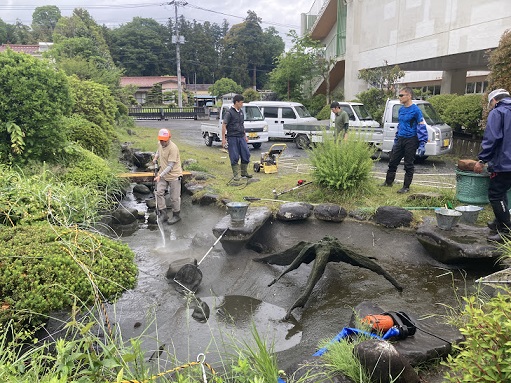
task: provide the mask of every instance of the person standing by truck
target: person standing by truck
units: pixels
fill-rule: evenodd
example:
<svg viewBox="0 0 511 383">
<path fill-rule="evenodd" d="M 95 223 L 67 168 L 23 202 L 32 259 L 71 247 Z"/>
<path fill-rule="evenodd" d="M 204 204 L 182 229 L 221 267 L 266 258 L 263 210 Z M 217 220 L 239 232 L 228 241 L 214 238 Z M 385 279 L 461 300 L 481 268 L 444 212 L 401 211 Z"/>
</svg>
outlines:
<svg viewBox="0 0 511 383">
<path fill-rule="evenodd" d="M 250 162 L 250 154 L 247 142 L 248 142 L 248 138 L 246 136 L 244 126 L 244 114 L 242 109 L 244 98 L 242 95 L 236 94 L 233 98 L 233 104 L 224 115 L 222 126 L 222 146 L 228 150 L 234 181 L 240 181 L 240 170 L 241 172 L 241 177 L 252 178 L 252 175 L 248 174 L 248 165 Z M 237 163 L 241 160 L 241 164 Z"/>
<path fill-rule="evenodd" d="M 182 171 L 179 148 L 171 140 L 171 132 L 167 129 L 160 129 L 158 135 L 159 144 L 158 149 L 153 159 L 153 163 L 159 162 L 159 172 L 154 179 L 156 183 L 156 194 L 155 192 L 157 213 L 162 223 L 166 221 L 170 226 L 180 221 L 181 187 Z M 164 195 L 169 186 L 170 199 L 173 216 L 169 220 L 167 214 L 167 209 Z"/>
<path fill-rule="evenodd" d="M 347 112 L 341 109 L 339 102 L 336 101 L 332 102 L 330 107 L 335 116 L 334 125 L 334 132 L 336 139 L 343 131 L 343 139 L 345 138 L 349 127 L 349 117 Z"/>
<path fill-rule="evenodd" d="M 408 192 L 413 179 L 415 155 L 423 156 L 425 152 L 425 146 L 428 140 L 428 134 L 426 125 L 421 110 L 413 102 L 413 90 L 409 87 L 405 87 L 399 91 L 399 100 L 402 105 L 399 110 L 398 115 L 398 124 L 393 147 L 390 156 L 386 179 L 382 186 L 390 187 L 394 183 L 397 167 L 404 156 L 404 164 L 405 174 L 403 187 L 397 191 L 400 194 Z"/>
<path fill-rule="evenodd" d="M 509 92 L 504 89 L 497 89 L 488 94 L 488 105 L 492 109 L 489 114 L 481 145 L 481 150 L 478 156 L 479 160 L 474 167 L 474 172 L 481 173 L 485 163 L 488 163 L 488 170 L 491 171 L 488 192 L 488 196 L 495 218 L 494 222 L 489 224 L 490 228 L 497 232 L 496 234 L 488 237 L 489 241 L 503 242 L 503 237 L 511 238 L 511 222 L 507 197 L 507 192 L 511 187 L 511 100 Z"/>
</svg>

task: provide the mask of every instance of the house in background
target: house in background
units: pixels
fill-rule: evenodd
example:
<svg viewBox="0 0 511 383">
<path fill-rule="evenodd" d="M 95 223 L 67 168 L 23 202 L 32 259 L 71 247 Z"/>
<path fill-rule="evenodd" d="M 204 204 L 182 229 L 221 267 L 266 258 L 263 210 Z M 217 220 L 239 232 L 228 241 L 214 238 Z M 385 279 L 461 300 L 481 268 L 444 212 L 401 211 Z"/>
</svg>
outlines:
<svg viewBox="0 0 511 383">
<path fill-rule="evenodd" d="M 178 91 L 177 76 L 140 76 L 138 77 L 121 77 L 120 83 L 121 87 L 133 85 L 138 88 L 133 96 L 134 96 L 138 104 L 142 105 L 146 103 L 147 95 L 155 85 L 161 85 L 161 89 L 163 94 L 167 92 Z M 183 92 L 186 88 L 186 78 L 181 76 L 181 83 Z"/>
<path fill-rule="evenodd" d="M 189 84 L 188 91 L 194 94 L 194 106 L 199 107 L 210 106 L 214 106 L 216 103 L 216 97 L 211 95 L 209 92 L 209 88 L 214 84 Z"/>
<path fill-rule="evenodd" d="M 49 42 L 40 42 L 37 44 L 28 45 L 16 44 L 4 44 L 0 45 L 0 53 L 5 51 L 9 48 L 14 51 L 20 53 L 24 53 L 29 54 L 37 58 L 42 58 L 42 54 L 50 49 L 53 43 Z"/>
</svg>

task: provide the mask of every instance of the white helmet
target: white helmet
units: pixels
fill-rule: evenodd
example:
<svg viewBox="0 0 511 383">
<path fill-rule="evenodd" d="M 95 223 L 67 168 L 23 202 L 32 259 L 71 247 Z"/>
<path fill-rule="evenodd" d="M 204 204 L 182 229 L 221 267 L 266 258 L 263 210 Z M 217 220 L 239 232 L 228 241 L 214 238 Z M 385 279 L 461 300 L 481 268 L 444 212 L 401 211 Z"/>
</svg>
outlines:
<svg viewBox="0 0 511 383">
<path fill-rule="evenodd" d="M 490 105 L 491 101 L 491 100 L 500 95 L 503 95 L 510 96 L 509 92 L 506 90 L 501 88 L 499 89 L 494 90 L 488 94 L 488 105 Z"/>
</svg>

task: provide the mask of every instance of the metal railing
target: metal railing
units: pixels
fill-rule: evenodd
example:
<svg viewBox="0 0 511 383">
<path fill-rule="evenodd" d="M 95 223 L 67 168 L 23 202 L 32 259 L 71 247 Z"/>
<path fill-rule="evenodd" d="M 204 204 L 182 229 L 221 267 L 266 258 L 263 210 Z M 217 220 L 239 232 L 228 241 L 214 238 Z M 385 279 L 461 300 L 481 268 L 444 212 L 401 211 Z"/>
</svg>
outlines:
<svg viewBox="0 0 511 383">
<path fill-rule="evenodd" d="M 138 108 L 129 108 L 128 115 L 136 119 L 141 120 L 157 120 L 180 119 L 198 119 L 206 116 L 206 108 L 202 107 L 162 108 L 152 108 L 140 107 Z"/>
</svg>

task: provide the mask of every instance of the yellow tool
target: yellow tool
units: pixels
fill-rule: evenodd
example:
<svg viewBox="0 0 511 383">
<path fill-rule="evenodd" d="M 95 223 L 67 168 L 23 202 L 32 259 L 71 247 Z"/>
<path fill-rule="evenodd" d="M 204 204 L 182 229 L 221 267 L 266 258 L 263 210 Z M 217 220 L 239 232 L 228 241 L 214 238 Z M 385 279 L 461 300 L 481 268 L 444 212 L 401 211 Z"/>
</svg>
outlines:
<svg viewBox="0 0 511 383">
<path fill-rule="evenodd" d="M 254 162 L 254 171 L 258 172 L 262 171 L 267 174 L 277 173 L 278 169 L 278 165 L 279 159 L 282 154 L 287 147 L 287 144 L 273 144 L 268 152 L 261 153 L 261 162 Z"/>
</svg>

